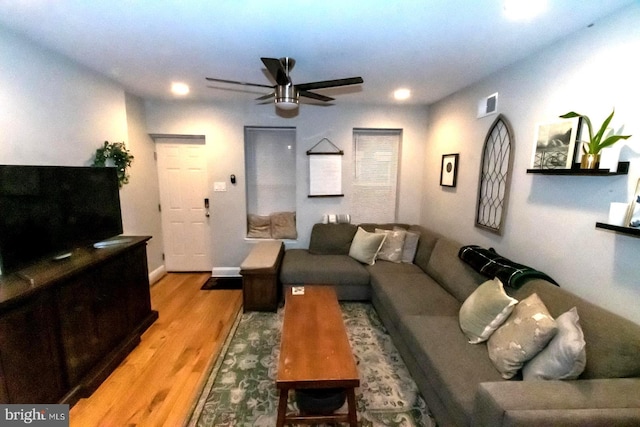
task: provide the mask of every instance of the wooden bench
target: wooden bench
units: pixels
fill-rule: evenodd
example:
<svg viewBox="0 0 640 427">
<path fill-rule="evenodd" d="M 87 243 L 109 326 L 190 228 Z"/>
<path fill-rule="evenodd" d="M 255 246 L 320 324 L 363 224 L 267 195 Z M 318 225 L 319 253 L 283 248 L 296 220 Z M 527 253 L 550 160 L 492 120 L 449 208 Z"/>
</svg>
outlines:
<svg viewBox="0 0 640 427">
<path fill-rule="evenodd" d="M 243 303 L 244 311 L 276 311 L 278 306 L 279 298 L 279 273 L 281 264 L 284 254 L 284 244 L 280 241 L 266 241 L 256 243 L 240 266 L 240 273 L 243 279 Z"/>
</svg>

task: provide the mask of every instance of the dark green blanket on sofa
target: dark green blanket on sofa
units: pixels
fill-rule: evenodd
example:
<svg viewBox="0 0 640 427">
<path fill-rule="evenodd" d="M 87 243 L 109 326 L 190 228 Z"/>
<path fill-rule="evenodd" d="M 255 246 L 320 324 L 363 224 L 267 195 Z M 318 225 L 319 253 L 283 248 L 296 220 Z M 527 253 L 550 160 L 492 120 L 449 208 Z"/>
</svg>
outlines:
<svg viewBox="0 0 640 427">
<path fill-rule="evenodd" d="M 527 281 L 536 278 L 543 279 L 559 286 L 553 279 L 544 273 L 527 266 L 514 262 L 498 254 L 493 248 L 487 249 L 481 247 L 477 245 L 468 245 L 460 248 L 458 255 L 460 259 L 464 261 L 477 271 L 491 278 L 498 277 L 504 285 L 512 288 L 517 289 Z"/>
</svg>

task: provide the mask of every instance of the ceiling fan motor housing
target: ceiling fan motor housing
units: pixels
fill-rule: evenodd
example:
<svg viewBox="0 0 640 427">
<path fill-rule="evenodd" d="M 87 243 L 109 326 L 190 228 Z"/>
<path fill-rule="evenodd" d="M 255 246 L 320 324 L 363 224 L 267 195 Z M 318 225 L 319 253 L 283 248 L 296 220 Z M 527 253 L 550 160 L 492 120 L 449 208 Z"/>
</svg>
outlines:
<svg viewBox="0 0 640 427">
<path fill-rule="evenodd" d="M 283 109 L 290 110 L 295 108 L 298 106 L 299 98 L 299 94 L 297 90 L 294 85 L 288 84 L 290 85 L 277 85 L 275 88 L 275 102 L 277 107 Z"/>
</svg>

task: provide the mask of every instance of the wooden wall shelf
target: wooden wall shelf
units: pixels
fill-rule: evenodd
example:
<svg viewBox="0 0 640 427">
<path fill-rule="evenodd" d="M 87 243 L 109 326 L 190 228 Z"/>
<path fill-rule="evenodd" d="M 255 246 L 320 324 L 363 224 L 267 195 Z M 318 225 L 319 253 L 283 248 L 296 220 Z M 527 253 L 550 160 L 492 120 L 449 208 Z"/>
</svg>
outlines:
<svg viewBox="0 0 640 427">
<path fill-rule="evenodd" d="M 640 237 L 640 228 L 634 228 L 614 225 L 600 222 L 596 222 L 596 228 L 604 229 L 612 231 L 619 233 L 637 237 Z"/>
<path fill-rule="evenodd" d="M 619 162 L 618 167 L 616 172 L 611 172 L 606 169 L 580 169 L 578 163 L 571 169 L 527 169 L 527 173 L 531 174 L 550 175 L 575 176 L 609 176 L 628 175 L 629 163 L 627 160 L 626 162 Z"/>
</svg>

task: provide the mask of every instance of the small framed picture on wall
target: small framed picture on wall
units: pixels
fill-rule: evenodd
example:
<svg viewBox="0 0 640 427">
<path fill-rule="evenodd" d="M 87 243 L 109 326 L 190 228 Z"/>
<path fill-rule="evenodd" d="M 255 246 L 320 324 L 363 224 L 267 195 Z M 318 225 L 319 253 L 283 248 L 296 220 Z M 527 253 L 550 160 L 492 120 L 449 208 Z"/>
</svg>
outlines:
<svg viewBox="0 0 640 427">
<path fill-rule="evenodd" d="M 442 156 L 441 170 L 440 183 L 441 186 L 450 187 L 456 187 L 459 154 L 447 154 Z"/>
<path fill-rule="evenodd" d="M 571 169 L 573 164 L 576 150 L 576 142 L 578 137 L 580 122 L 578 118 L 558 120 L 550 123 L 538 124 L 536 134 L 536 139 L 534 143 L 531 165 L 531 169 Z"/>
</svg>

